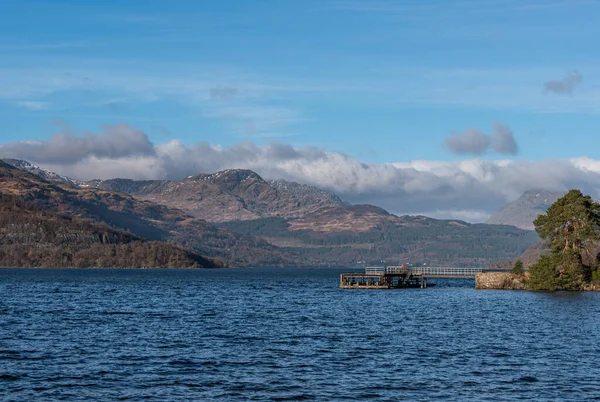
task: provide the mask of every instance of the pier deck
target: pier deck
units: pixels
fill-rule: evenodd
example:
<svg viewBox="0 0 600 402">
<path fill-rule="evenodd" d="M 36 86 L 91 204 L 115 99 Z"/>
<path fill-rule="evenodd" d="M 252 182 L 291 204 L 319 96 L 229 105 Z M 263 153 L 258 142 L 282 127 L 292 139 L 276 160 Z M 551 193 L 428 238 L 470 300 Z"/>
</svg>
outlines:
<svg viewBox="0 0 600 402">
<path fill-rule="evenodd" d="M 364 273 L 345 273 L 340 275 L 340 288 L 349 289 L 388 289 L 411 288 L 427 288 L 427 277 L 421 273 L 413 273 L 407 266 L 390 266 L 388 267 L 367 267 Z"/>
</svg>

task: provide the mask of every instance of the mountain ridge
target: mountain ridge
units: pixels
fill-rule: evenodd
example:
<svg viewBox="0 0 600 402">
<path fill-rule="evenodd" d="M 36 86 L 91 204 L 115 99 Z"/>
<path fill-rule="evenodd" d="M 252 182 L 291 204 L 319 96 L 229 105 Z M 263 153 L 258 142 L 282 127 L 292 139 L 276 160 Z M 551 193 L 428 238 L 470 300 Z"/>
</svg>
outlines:
<svg viewBox="0 0 600 402">
<path fill-rule="evenodd" d="M 501 224 L 510 225 L 527 230 L 534 230 L 533 220 L 540 214 L 544 214 L 549 206 L 565 194 L 567 192 L 555 192 L 539 189 L 525 191 L 518 199 L 504 205 L 485 222 L 488 224 Z"/>
<path fill-rule="evenodd" d="M 180 209 L 197 218 L 204 219 L 210 222 L 219 222 L 235 220 L 249 220 L 267 217 L 282 216 L 288 218 L 296 218 L 324 207 L 346 205 L 339 197 L 332 193 L 313 186 L 280 180 L 267 181 L 255 172 L 245 169 L 229 169 L 209 174 L 198 174 L 189 176 L 179 181 L 157 180 L 139 181 L 124 179 L 96 180 L 85 183 L 91 187 L 108 190 L 121 191 L 143 199 Z"/>
</svg>

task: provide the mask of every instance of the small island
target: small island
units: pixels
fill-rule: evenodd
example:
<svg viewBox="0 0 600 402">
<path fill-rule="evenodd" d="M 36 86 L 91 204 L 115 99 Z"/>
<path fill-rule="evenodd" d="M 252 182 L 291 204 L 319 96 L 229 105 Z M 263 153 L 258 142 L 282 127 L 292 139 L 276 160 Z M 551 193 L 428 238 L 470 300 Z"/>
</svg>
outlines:
<svg viewBox="0 0 600 402">
<path fill-rule="evenodd" d="M 499 289 L 545 291 L 563 290 L 568 291 L 600 291 L 600 204 L 596 202 L 588 195 L 583 195 L 580 190 L 571 190 L 550 206 L 546 213 L 538 216 L 534 221 L 535 229 L 547 248 L 546 253 L 535 263 L 524 270 L 523 264 L 519 259 L 514 265 L 512 272 L 502 272 L 480 273 L 476 274 L 476 289 Z"/>
</svg>

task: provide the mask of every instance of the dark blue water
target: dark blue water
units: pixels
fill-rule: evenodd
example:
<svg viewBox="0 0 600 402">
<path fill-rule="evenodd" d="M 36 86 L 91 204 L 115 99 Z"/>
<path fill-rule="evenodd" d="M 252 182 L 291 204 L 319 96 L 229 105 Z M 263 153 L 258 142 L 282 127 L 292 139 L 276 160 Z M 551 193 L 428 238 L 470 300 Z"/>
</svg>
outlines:
<svg viewBox="0 0 600 402">
<path fill-rule="evenodd" d="M 0 270 L 0 400 L 214 400 L 434 400 L 600 400 L 600 293 L 554 294 L 502 291 L 475 291 L 473 280 L 437 280 L 438 286 L 430 289 L 376 290 L 341 290 L 337 288 L 339 270 L 244 269 L 238 270 Z"/>
</svg>

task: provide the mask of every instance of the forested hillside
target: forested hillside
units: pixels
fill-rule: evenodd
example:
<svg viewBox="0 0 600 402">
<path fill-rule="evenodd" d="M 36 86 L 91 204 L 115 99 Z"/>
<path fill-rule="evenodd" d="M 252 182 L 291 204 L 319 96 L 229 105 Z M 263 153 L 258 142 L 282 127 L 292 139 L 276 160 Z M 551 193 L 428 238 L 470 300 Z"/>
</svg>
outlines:
<svg viewBox="0 0 600 402">
<path fill-rule="evenodd" d="M 65 217 L 50 211 L 42 210 L 14 195 L 0 194 L 0 266 L 5 267 L 176 267 L 194 268 L 222 266 L 221 262 L 205 258 L 197 254 L 185 251 L 164 242 L 145 241 L 128 233 L 112 229 L 105 225 L 90 222 L 82 219 Z"/>
<path fill-rule="evenodd" d="M 349 212 L 346 221 L 339 219 L 329 219 L 319 216 L 320 222 L 329 222 L 329 225 L 314 223 L 311 230 L 307 218 L 299 222 L 286 220 L 282 218 L 273 218 L 245 221 L 226 222 L 220 225 L 228 230 L 260 237 L 283 249 L 289 250 L 306 258 L 318 258 L 326 260 L 332 265 L 356 265 L 359 261 L 366 264 L 397 263 L 409 262 L 415 264 L 465 266 L 478 266 L 520 255 L 525 249 L 540 240 L 535 232 L 522 230 L 511 226 L 478 224 L 470 224 L 460 221 L 438 220 L 420 216 L 407 216 L 399 217 L 389 214 L 381 215 L 379 220 L 369 217 L 370 226 L 363 226 L 363 230 L 346 230 L 354 224 L 356 228 L 361 227 L 361 217 Z"/>
<path fill-rule="evenodd" d="M 114 229 L 129 231 L 138 238 L 156 241 L 168 241 L 189 251 L 213 258 L 220 258 L 235 266 L 253 265 L 270 266 L 319 265 L 317 261 L 313 262 L 300 260 L 297 255 L 282 250 L 260 239 L 231 232 L 213 225 L 203 220 L 193 218 L 180 210 L 137 199 L 127 194 L 90 188 L 79 188 L 48 182 L 33 174 L 19 170 L 12 166 L 0 161 L 0 194 L 16 196 L 28 205 L 42 211 L 54 212 L 61 215 L 105 224 Z"/>
</svg>

